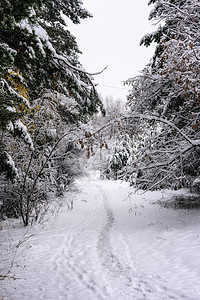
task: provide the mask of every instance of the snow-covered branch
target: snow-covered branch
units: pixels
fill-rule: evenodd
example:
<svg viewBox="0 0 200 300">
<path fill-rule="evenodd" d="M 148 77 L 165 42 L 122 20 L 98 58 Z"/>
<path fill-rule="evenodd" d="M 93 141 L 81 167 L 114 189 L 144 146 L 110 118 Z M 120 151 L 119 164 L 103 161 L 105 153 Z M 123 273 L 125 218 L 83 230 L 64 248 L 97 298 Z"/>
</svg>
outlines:
<svg viewBox="0 0 200 300">
<path fill-rule="evenodd" d="M 196 146 L 200 146 L 200 140 L 193 140 L 191 139 L 181 130 L 173 123 L 168 120 L 162 118 L 154 115 L 140 114 L 135 114 L 133 113 L 132 115 L 127 117 L 129 119 L 135 119 L 140 118 L 138 119 L 143 119 L 151 121 L 154 120 L 161 123 L 165 124 L 176 130 L 185 140 L 193 146 L 196 147 Z"/>
<path fill-rule="evenodd" d="M 27 106 L 29 108 L 30 108 L 30 104 L 28 100 L 29 99 L 27 99 L 23 96 L 15 91 L 14 88 L 11 87 L 7 81 L 8 80 L 6 80 L 2 78 L 1 80 L 2 82 L 2 87 L 3 89 L 5 85 L 6 87 L 10 93 L 11 94 L 15 96 L 19 99 L 22 100 L 22 101 L 26 107 Z"/>
</svg>

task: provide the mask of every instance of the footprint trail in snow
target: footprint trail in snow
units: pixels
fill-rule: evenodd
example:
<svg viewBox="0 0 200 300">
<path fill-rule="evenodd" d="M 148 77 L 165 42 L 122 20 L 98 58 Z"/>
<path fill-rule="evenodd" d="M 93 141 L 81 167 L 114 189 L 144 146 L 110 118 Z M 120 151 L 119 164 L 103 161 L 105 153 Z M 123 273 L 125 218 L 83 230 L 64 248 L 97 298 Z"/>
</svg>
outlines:
<svg viewBox="0 0 200 300">
<path fill-rule="evenodd" d="M 74 193 L 70 196 L 75 198 L 74 205 L 74 210 L 70 211 L 64 205 L 56 220 L 42 232 L 26 242 L 18 249 L 12 271 L 18 279 L 11 283 L 6 281 L 4 288 L 6 289 L 9 300 L 53 300 L 57 299 L 66 300 L 192 300 L 200 299 L 199 279 L 200 279 L 199 262 L 200 244 L 196 234 L 199 217 L 198 213 L 191 215 L 183 214 L 179 212 L 162 209 L 156 204 L 152 204 L 152 200 L 159 199 L 160 193 L 151 193 L 144 198 L 134 193 L 129 203 L 132 188 L 128 184 L 111 181 L 85 179 L 78 181 L 78 186 L 82 190 L 78 193 Z M 192 254 L 196 259 L 196 264 L 190 265 L 188 261 Z M 135 209 L 135 214 L 128 213 Z M 170 235 L 166 228 L 171 228 Z M 181 257 L 182 252 L 185 256 Z"/>
</svg>

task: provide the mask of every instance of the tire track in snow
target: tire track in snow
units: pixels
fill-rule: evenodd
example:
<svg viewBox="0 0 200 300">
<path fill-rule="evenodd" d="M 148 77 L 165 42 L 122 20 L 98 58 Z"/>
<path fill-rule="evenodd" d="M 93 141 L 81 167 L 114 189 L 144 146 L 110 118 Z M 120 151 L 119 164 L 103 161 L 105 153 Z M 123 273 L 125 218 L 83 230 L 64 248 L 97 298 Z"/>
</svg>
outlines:
<svg viewBox="0 0 200 300">
<path fill-rule="evenodd" d="M 139 300 L 156 300 L 160 299 L 165 300 L 173 299 L 175 300 L 186 299 L 183 294 L 178 293 L 166 287 L 161 278 L 155 278 L 151 276 L 140 274 L 137 270 L 133 270 L 131 266 L 132 264 L 128 258 L 131 257 L 129 253 L 127 256 L 127 263 L 122 263 L 118 257 L 114 254 L 114 250 L 110 240 L 113 231 L 116 223 L 115 217 L 110 205 L 107 195 L 101 187 L 100 185 L 96 185 L 103 199 L 104 206 L 106 213 L 106 223 L 99 235 L 97 245 L 97 249 L 101 263 L 102 267 L 107 270 L 114 280 L 118 282 L 118 295 L 114 295 L 123 298 L 118 298 L 116 299 L 130 300 L 134 299 Z M 129 252 L 130 250 L 129 246 L 126 241 L 125 237 L 121 237 L 120 242 L 124 245 L 124 249 Z M 195 300 L 188 296 L 187 300 Z M 120 288 L 122 289 L 120 293 Z M 120 237 L 120 234 L 117 236 Z"/>
<path fill-rule="evenodd" d="M 62 277 L 62 282 L 60 282 L 60 275 L 65 278 L 65 274 L 63 272 L 63 262 L 61 265 L 61 261 L 64 262 L 66 268 L 74 274 L 75 280 L 71 280 L 72 282 L 71 286 L 68 286 L 68 290 L 72 289 L 74 284 L 77 290 L 77 282 L 79 283 L 90 293 L 95 295 L 95 299 L 103 300 L 107 300 L 109 297 L 105 287 L 101 287 L 92 277 L 92 275 L 89 271 L 82 267 L 81 268 L 80 262 L 86 258 L 83 257 L 87 254 L 86 247 L 88 245 L 81 245 L 79 238 L 85 231 L 88 226 L 92 223 L 96 216 L 96 209 L 94 195 L 90 204 L 90 217 L 84 222 L 78 225 L 73 227 L 70 231 L 75 233 L 69 236 L 65 239 L 61 248 L 60 254 L 55 258 L 54 263 L 56 264 L 56 268 L 59 274 L 57 280 L 60 285 L 60 290 L 63 295 L 63 287 L 64 281 Z M 76 241 L 78 241 L 78 246 L 82 248 L 77 248 Z M 69 299 L 68 298 L 65 292 L 65 299 Z M 68 278 L 66 275 L 66 282 Z"/>
</svg>

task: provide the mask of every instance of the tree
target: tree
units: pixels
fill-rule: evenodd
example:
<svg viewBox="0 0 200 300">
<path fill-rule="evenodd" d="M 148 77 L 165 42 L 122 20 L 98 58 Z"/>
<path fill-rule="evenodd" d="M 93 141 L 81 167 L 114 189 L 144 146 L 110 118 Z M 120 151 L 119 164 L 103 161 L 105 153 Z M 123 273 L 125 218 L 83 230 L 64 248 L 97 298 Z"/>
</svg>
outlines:
<svg viewBox="0 0 200 300">
<path fill-rule="evenodd" d="M 82 18 L 90 17 L 89 13 L 82 7 L 82 3 L 77 0 L 64 1 L 40 0 L 17 1 L 9 0 L 3 0 L 0 5 L 0 54 L 1 58 L 0 73 L 0 112 L 1 116 L 0 131 L 1 135 L 0 148 L 0 154 L 1 158 L 0 171 L 2 182 L 13 179 L 3 190 L 5 202 L 5 207 L 15 207 L 17 215 L 21 215 L 25 225 L 27 225 L 32 214 L 38 215 L 37 211 L 48 197 L 48 192 L 53 191 L 61 178 L 63 180 L 70 168 L 70 159 L 66 159 L 70 154 L 78 157 L 80 152 L 69 146 L 76 138 L 75 130 L 70 129 L 75 127 L 77 133 L 80 122 L 88 122 L 90 117 L 100 109 L 103 111 L 103 107 L 95 88 L 92 75 L 85 71 L 78 60 L 79 51 L 75 39 L 66 28 L 66 23 L 69 18 L 75 23 L 79 23 Z M 16 200 L 14 206 L 11 198 Z M 70 174 L 75 174 L 71 169 Z"/>
<path fill-rule="evenodd" d="M 28 1 L 26 5 L 22 6 L 16 10 L 15 6 L 15 1 L 11 1 L 2 7 L 2 19 L 4 20 L 6 15 L 7 22 L 3 20 L 0 25 L 1 41 L 1 55 L 3 58 L 2 71 L 2 75 L 5 75 L 8 69 L 12 68 L 17 69 L 26 77 L 26 83 L 28 87 L 31 100 L 32 102 L 45 89 L 55 90 L 71 98 L 75 99 L 80 112 L 79 119 L 85 114 L 90 114 L 97 111 L 98 106 L 102 106 L 97 94 L 91 76 L 83 69 L 78 60 L 79 51 L 75 39 L 66 28 L 63 18 L 63 14 L 74 22 L 79 23 L 81 18 L 89 17 L 90 15 L 86 10 L 82 8 L 80 1 L 63 1 L 61 6 L 60 1 Z M 6 10 L 9 3 L 10 10 Z M 19 9 L 21 13 L 18 14 Z"/>
<path fill-rule="evenodd" d="M 86 150 L 85 156 L 87 159 L 85 163 L 88 169 L 96 170 L 100 170 L 101 176 L 106 175 L 103 173 L 108 171 L 108 162 L 110 154 L 111 149 L 120 130 L 120 123 L 116 122 L 122 114 L 125 108 L 125 104 L 119 99 L 115 99 L 111 96 L 106 96 L 102 101 L 104 105 L 106 113 L 105 115 L 100 113 L 93 116 L 88 123 L 81 126 L 82 130 L 85 131 L 85 135 L 81 141 L 80 139 L 81 146 Z"/>
<path fill-rule="evenodd" d="M 0 173 L 4 173 L 7 179 L 13 179 L 17 174 L 17 170 L 14 162 L 12 158 L 8 152 L 5 147 L 5 133 L 8 132 L 13 136 L 21 137 L 25 143 L 29 145 L 30 149 L 33 150 L 33 143 L 26 127 L 21 121 L 22 111 L 22 107 L 27 109 L 30 107 L 29 100 L 29 96 L 27 91 L 24 85 L 23 86 L 22 78 L 18 72 L 10 71 L 9 69 L 8 74 L 9 74 L 6 78 L 2 78 L 1 82 L 0 99 L 0 115 L 1 119 L 0 126 L 1 137 L 0 144 L 0 154 L 1 158 L 0 169 Z"/>
<path fill-rule="evenodd" d="M 133 153 L 132 141 L 128 134 L 121 134 L 123 133 L 119 134 L 112 147 L 108 163 L 108 169 L 107 173 L 112 177 L 114 177 L 114 179 L 117 179 L 118 177 L 118 171 L 119 171 L 128 164 L 128 162 Z"/>
<path fill-rule="evenodd" d="M 149 17 L 165 25 L 160 25 L 157 31 L 144 37 L 141 42 L 147 46 L 153 41 L 157 43 L 155 54 L 151 63 L 142 71 L 142 75 L 136 77 L 128 80 L 127 83 L 133 86 L 132 91 L 128 98 L 131 111 L 128 117 L 131 122 L 141 120 L 142 123 L 135 124 L 139 126 L 146 121 L 146 127 L 150 126 L 154 126 L 154 136 L 149 138 L 150 144 L 143 149 L 143 153 L 132 165 L 127 171 L 129 175 L 136 173 L 137 175 L 136 185 L 140 188 L 146 188 L 150 189 L 168 187 L 180 188 L 181 187 L 187 187 L 192 188 L 193 181 L 199 176 L 200 168 L 200 162 L 199 158 L 200 148 L 199 106 L 200 102 L 200 92 L 199 88 L 200 78 L 200 55 L 199 51 L 200 47 L 199 33 L 200 17 L 200 5 L 198 1 L 169 1 L 167 0 L 159 1 L 154 0 L 149 2 L 154 4 L 154 8 Z"/>
</svg>

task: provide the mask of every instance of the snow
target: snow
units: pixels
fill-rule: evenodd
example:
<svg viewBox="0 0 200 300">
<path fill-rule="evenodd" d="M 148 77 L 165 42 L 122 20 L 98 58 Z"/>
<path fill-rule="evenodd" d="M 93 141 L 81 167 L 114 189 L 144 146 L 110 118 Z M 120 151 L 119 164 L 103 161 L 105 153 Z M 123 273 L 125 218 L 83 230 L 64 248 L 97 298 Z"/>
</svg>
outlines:
<svg viewBox="0 0 200 300">
<path fill-rule="evenodd" d="M 19 120 L 15 121 L 15 126 L 23 135 L 23 137 L 25 141 L 30 147 L 30 148 L 33 152 L 34 149 L 33 142 L 29 134 L 26 126 Z"/>
<path fill-rule="evenodd" d="M 30 58 L 36 58 L 34 49 L 30 46 L 27 47 L 29 51 L 29 54 Z"/>
<path fill-rule="evenodd" d="M 2 82 L 3 86 L 6 86 L 10 93 L 15 96 L 22 100 L 25 105 L 29 108 L 30 108 L 30 105 L 28 99 L 27 99 L 21 95 L 16 92 L 8 83 L 5 79 L 2 79 L 1 84 Z"/>
<path fill-rule="evenodd" d="M 9 45 L 5 43 L 0 43 L 1 48 L 5 49 L 8 53 L 9 55 L 10 53 L 10 57 L 12 60 L 13 62 L 13 55 L 14 57 L 17 53 L 17 51 L 9 47 Z"/>
<path fill-rule="evenodd" d="M 22 29 L 26 29 L 31 35 L 33 32 L 32 26 L 29 24 L 29 20 L 28 19 L 25 19 L 21 20 L 18 24 L 18 26 Z"/>
<path fill-rule="evenodd" d="M 18 175 L 18 171 L 16 167 L 15 168 L 15 164 L 11 156 L 7 153 L 6 152 L 7 158 L 7 164 L 10 165 L 10 166 L 15 174 L 16 174 L 17 177 Z"/>
<path fill-rule="evenodd" d="M 58 100 L 59 98 L 60 104 L 63 108 L 67 108 L 70 113 L 74 114 L 78 114 L 79 112 L 77 108 L 76 109 L 77 104 L 74 98 L 72 97 L 68 97 L 65 95 L 57 92 L 57 95 L 56 93 Z"/>
<path fill-rule="evenodd" d="M 200 184 L 200 177 L 198 177 L 194 180 L 193 184 Z"/>
<path fill-rule="evenodd" d="M 2 282 L 1 294 L 8 297 L 4 299 L 27 300 L 50 299 L 89 300 L 157 300 L 174 299 L 195 300 L 200 299 L 200 230 L 199 226 L 200 216 L 200 210 L 177 210 L 161 206 L 157 203 L 158 199 L 164 200 L 168 199 L 174 194 L 170 191 L 160 192 L 134 193 L 133 189 L 126 182 L 102 180 L 94 174 L 88 178 L 79 179 L 76 183 L 79 191 L 73 191 L 63 198 L 60 212 L 43 224 L 38 224 L 24 229 L 20 221 L 8 220 L 1 223 L 0 248 L 0 256 L 1 262 L 0 275 L 8 275 Z M 73 202 L 73 210 L 68 209 Z M 9 269 L 10 273 L 5 272 Z"/>
<path fill-rule="evenodd" d="M 44 46 L 43 43 L 44 41 L 48 49 L 54 53 L 55 53 L 55 50 L 51 43 L 50 43 L 48 35 L 45 29 L 43 28 L 39 25 L 29 24 L 29 23 L 28 19 L 24 19 L 26 20 L 22 20 L 18 25 L 19 25 L 21 29 L 26 29 L 30 34 L 35 33 L 37 42 L 38 42 L 38 46 L 40 49 L 41 53 L 45 56 L 46 54 L 44 50 Z M 30 54 L 33 54 L 33 52 L 31 49 Z"/>
<path fill-rule="evenodd" d="M 12 122 L 10 121 L 6 127 L 7 130 L 13 133 L 14 131 L 14 126 Z"/>
<path fill-rule="evenodd" d="M 68 27 L 67 21 L 67 17 L 61 10 L 60 15 L 60 16 L 64 22 L 66 27 Z"/>
</svg>

